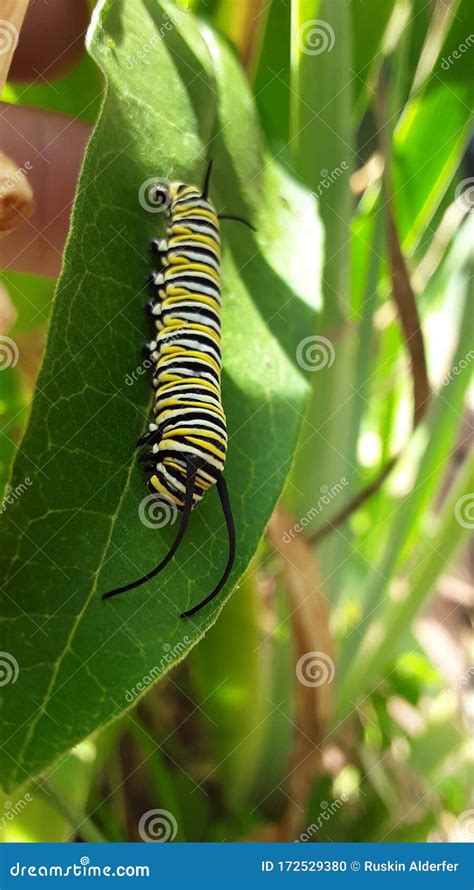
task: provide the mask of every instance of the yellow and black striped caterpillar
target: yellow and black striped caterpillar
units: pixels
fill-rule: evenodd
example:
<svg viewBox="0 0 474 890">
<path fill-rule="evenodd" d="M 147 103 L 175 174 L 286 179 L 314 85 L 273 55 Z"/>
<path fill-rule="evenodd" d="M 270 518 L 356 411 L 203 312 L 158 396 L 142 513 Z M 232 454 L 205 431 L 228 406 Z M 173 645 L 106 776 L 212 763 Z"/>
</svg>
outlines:
<svg viewBox="0 0 474 890">
<path fill-rule="evenodd" d="M 149 489 L 158 498 L 174 504 L 182 514 L 179 530 L 169 552 L 156 567 L 137 580 L 107 593 L 101 598 L 106 599 L 141 585 L 158 574 L 174 556 L 185 534 L 193 508 L 213 484 L 217 485 L 227 528 L 229 549 L 226 567 L 215 589 L 197 605 L 183 613 L 181 617 L 191 616 L 217 596 L 229 577 L 235 557 L 235 531 L 226 483 L 223 476 L 227 447 L 226 420 L 221 399 L 221 372 L 220 219 L 235 219 L 250 225 L 239 217 L 218 215 L 208 196 L 212 161 L 207 170 L 203 189 L 177 182 L 155 188 L 155 201 L 166 207 L 169 217 L 168 240 L 152 240 L 151 248 L 160 268 L 149 276 L 154 297 L 145 304 L 158 332 L 156 338 L 146 345 L 153 367 L 154 421 L 138 444 L 147 448 L 140 459 L 146 461 Z"/>
</svg>

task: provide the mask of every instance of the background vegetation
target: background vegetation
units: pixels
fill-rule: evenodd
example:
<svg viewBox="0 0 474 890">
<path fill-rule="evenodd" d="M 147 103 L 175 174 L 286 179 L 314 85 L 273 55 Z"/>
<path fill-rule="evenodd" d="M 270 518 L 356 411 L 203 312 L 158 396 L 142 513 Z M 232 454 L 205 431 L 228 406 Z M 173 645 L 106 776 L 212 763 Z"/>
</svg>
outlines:
<svg viewBox="0 0 474 890">
<path fill-rule="evenodd" d="M 51 83 L 7 84 L 3 98 L 97 121 L 82 171 L 64 265 L 53 304 L 53 281 L 7 271 L 1 276 L 17 320 L 0 332 L 16 342 L 20 360 L 0 373 L 0 463 L 6 491 L 2 517 L 2 646 L 19 668 L 15 682 L 4 682 L 0 828 L 3 840 L 187 840 L 409 841 L 472 838 L 472 803 L 469 799 L 469 565 L 465 542 L 472 526 L 473 478 L 469 447 L 474 168 L 470 148 L 474 14 L 470 0 L 307 0 L 162 2 L 107 2 L 89 33 L 88 50 L 69 73 Z M 238 587 L 216 621 L 222 602 L 184 627 L 175 604 L 195 601 L 223 559 L 220 516 L 212 495 L 199 512 L 177 570 L 157 588 L 106 611 L 98 595 L 165 552 L 173 530 L 151 531 L 136 516 L 144 485 L 132 449 L 150 406 L 146 377 L 125 383 L 137 368 L 147 241 L 162 222 L 137 199 L 144 182 L 156 176 L 199 180 L 209 155 L 215 159 L 214 197 L 218 206 L 253 219 L 258 234 L 226 229 L 223 273 L 225 378 L 224 395 L 231 436 L 228 476 L 239 530 Z M 33 389 L 52 306 L 49 337 L 32 406 Z M 33 484 L 16 497 L 16 488 L 31 476 Z"/>
</svg>

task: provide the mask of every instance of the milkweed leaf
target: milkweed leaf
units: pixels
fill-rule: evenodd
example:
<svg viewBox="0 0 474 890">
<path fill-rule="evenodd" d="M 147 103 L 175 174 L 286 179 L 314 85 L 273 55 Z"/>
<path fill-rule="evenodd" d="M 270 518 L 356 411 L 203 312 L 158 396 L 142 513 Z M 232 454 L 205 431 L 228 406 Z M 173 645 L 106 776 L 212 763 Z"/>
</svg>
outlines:
<svg viewBox="0 0 474 890">
<path fill-rule="evenodd" d="M 314 330 L 314 312 L 319 276 L 320 230 L 312 198 L 265 160 L 253 100 L 238 63 L 212 32 L 172 5 L 144 0 L 99 3 L 89 33 L 89 51 L 105 75 L 107 86 L 103 107 L 85 156 L 62 273 L 58 284 L 47 347 L 28 426 L 13 469 L 12 489 L 28 475 L 33 484 L 16 498 L 2 516 L 1 599 L 2 648 L 18 664 L 18 679 L 3 687 L 1 779 L 7 790 L 32 777 L 87 735 L 120 714 L 156 679 L 183 657 L 211 625 L 252 557 L 286 477 L 306 397 L 307 383 L 296 359 L 297 343 Z M 223 233 L 223 394 L 231 443 L 226 471 L 238 535 L 238 558 L 223 597 L 186 622 L 179 612 L 202 599 L 215 583 L 226 558 L 226 539 L 216 491 L 211 491 L 193 515 L 181 553 L 160 577 L 138 590 L 104 604 L 99 595 L 153 567 L 166 552 L 177 528 L 171 524 L 151 529 L 139 520 L 138 508 L 147 494 L 134 447 L 149 418 L 151 391 L 140 357 L 140 344 L 148 334 L 142 310 L 150 238 L 164 231 L 164 219 L 147 210 L 146 180 L 163 177 L 201 183 L 209 156 L 215 160 L 211 193 L 218 210 L 246 217 L 257 227 L 257 234 L 230 222 Z"/>
</svg>

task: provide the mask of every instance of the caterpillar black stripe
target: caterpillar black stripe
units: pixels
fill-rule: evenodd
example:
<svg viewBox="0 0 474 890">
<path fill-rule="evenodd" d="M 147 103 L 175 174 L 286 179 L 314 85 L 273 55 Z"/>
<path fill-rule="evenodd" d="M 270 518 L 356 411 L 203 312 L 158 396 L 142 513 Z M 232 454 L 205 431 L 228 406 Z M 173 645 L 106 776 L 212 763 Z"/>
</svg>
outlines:
<svg viewBox="0 0 474 890">
<path fill-rule="evenodd" d="M 192 510 L 212 485 L 217 485 L 228 532 L 228 558 L 223 574 L 212 592 L 194 607 L 182 613 L 181 617 L 191 616 L 216 597 L 229 577 L 235 557 L 236 539 L 227 486 L 223 476 L 227 447 L 226 420 L 221 399 L 221 360 L 220 219 L 235 219 L 253 227 L 240 217 L 218 215 L 208 196 L 212 162 L 209 162 L 203 189 L 177 182 L 155 188 L 155 202 L 162 203 L 169 215 L 168 240 L 154 240 L 150 246 L 160 268 L 149 276 L 153 295 L 146 305 L 155 326 L 156 336 L 146 347 L 153 365 L 154 421 L 138 444 L 146 448 L 140 459 L 145 461 L 149 489 L 158 499 L 173 503 L 182 514 L 178 533 L 168 553 L 157 566 L 137 580 L 104 594 L 102 598 L 106 599 L 137 587 L 156 576 L 171 560 L 184 537 Z"/>
</svg>

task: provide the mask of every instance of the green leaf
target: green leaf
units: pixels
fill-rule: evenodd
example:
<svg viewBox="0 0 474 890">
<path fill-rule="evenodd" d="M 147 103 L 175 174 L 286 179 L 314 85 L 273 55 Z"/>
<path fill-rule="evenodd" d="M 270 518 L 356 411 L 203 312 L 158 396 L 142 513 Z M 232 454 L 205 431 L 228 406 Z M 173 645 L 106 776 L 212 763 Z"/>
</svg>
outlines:
<svg viewBox="0 0 474 890">
<path fill-rule="evenodd" d="M 350 487 L 355 486 L 353 444 L 350 420 L 356 408 L 353 383 L 358 335 L 346 324 L 349 313 L 351 266 L 350 226 L 353 200 L 348 184 L 354 157 L 352 124 L 351 33 L 351 12 L 348 4 L 341 0 L 294 0 L 292 79 L 292 143 L 297 171 L 317 196 L 325 234 L 325 251 L 323 275 L 324 308 L 315 333 L 318 372 L 312 374 L 313 389 L 291 477 L 291 486 L 288 495 L 292 510 L 297 517 L 315 517 L 314 508 L 323 492 L 346 477 L 351 481 L 343 495 L 349 499 Z M 322 549 L 322 570 L 331 577 L 330 586 L 338 589 L 337 568 L 343 561 L 340 555 L 341 538 L 326 541 Z"/>
<path fill-rule="evenodd" d="M 295 357 L 297 344 L 313 327 L 313 305 L 318 282 L 319 226 L 308 194 L 262 159 L 259 130 L 252 99 L 238 64 L 207 27 L 201 34 L 190 16 L 168 4 L 142 0 L 101 3 L 90 37 L 90 51 L 106 75 L 108 87 L 104 105 L 85 157 L 64 264 L 53 311 L 49 339 L 28 428 L 14 468 L 13 482 L 29 474 L 34 481 L 27 494 L 17 499 L 4 516 L 1 574 L 4 583 L 2 648 L 16 658 L 20 672 L 17 683 L 5 686 L 2 719 L 5 739 L 0 765 L 0 777 L 9 789 L 37 772 L 101 725 L 122 713 L 152 669 L 154 680 L 181 659 L 211 625 L 252 556 L 285 480 L 308 388 Z M 211 590 L 226 559 L 227 545 L 216 491 L 210 492 L 193 516 L 178 558 L 158 580 L 106 604 L 99 595 L 154 566 L 166 552 L 177 528 L 148 529 L 140 522 L 137 510 L 147 491 L 136 459 L 135 444 L 149 417 L 152 393 L 140 365 L 140 344 L 147 332 L 142 313 L 144 282 L 150 262 L 146 243 L 165 227 L 160 217 L 139 206 L 138 189 L 151 176 L 201 183 L 209 156 L 215 163 L 211 191 L 218 209 L 246 216 L 257 225 L 258 235 L 229 222 L 223 232 L 223 394 L 231 443 L 226 471 L 238 535 L 238 557 L 226 594 L 189 621 L 180 620 L 179 613 Z"/>
<path fill-rule="evenodd" d="M 347 318 L 350 286 L 350 246 L 348 240 L 348 228 L 352 207 L 349 180 L 354 155 L 351 116 L 352 86 L 350 76 L 351 52 L 350 11 L 343 0 L 293 0 L 293 50 L 291 88 L 291 143 L 297 172 L 318 197 L 321 215 L 326 235 L 324 278 L 325 299 L 322 326 L 331 331 Z"/>
<path fill-rule="evenodd" d="M 281 3 L 277 0 L 272 0 L 268 13 L 261 50 L 254 78 L 254 91 L 263 126 L 272 147 L 282 153 L 288 145 L 290 136 L 289 125 L 290 103 L 290 57 L 291 9 L 290 4 Z"/>
<path fill-rule="evenodd" d="M 354 0 L 351 5 L 353 58 L 352 64 L 354 99 L 354 104 L 359 114 L 364 110 L 368 100 L 368 87 L 375 75 L 381 56 L 383 38 L 395 6 L 395 0 Z"/>
<path fill-rule="evenodd" d="M 420 89 L 413 91 L 399 118 L 394 132 L 392 165 L 395 215 L 404 251 L 414 253 L 438 208 L 462 158 L 469 138 L 474 100 L 474 83 L 471 72 L 471 59 L 465 39 L 474 29 L 474 8 L 470 0 L 462 0 L 441 46 L 433 70 Z M 362 237 L 368 221 L 377 205 L 378 186 L 369 189 L 360 204 L 355 227 Z M 361 241 L 357 246 L 359 254 L 357 265 L 363 260 L 366 265 L 369 246 Z"/>
<path fill-rule="evenodd" d="M 471 108 L 466 90 L 461 89 L 456 93 L 448 86 L 439 85 L 420 98 L 414 97 L 407 106 L 396 132 L 394 142 L 394 160 L 393 179 L 397 222 L 405 251 L 413 252 L 436 210 L 455 172 L 464 151 L 469 135 Z M 441 115 L 443 120 L 442 132 L 436 133 L 436 125 Z"/>
</svg>

